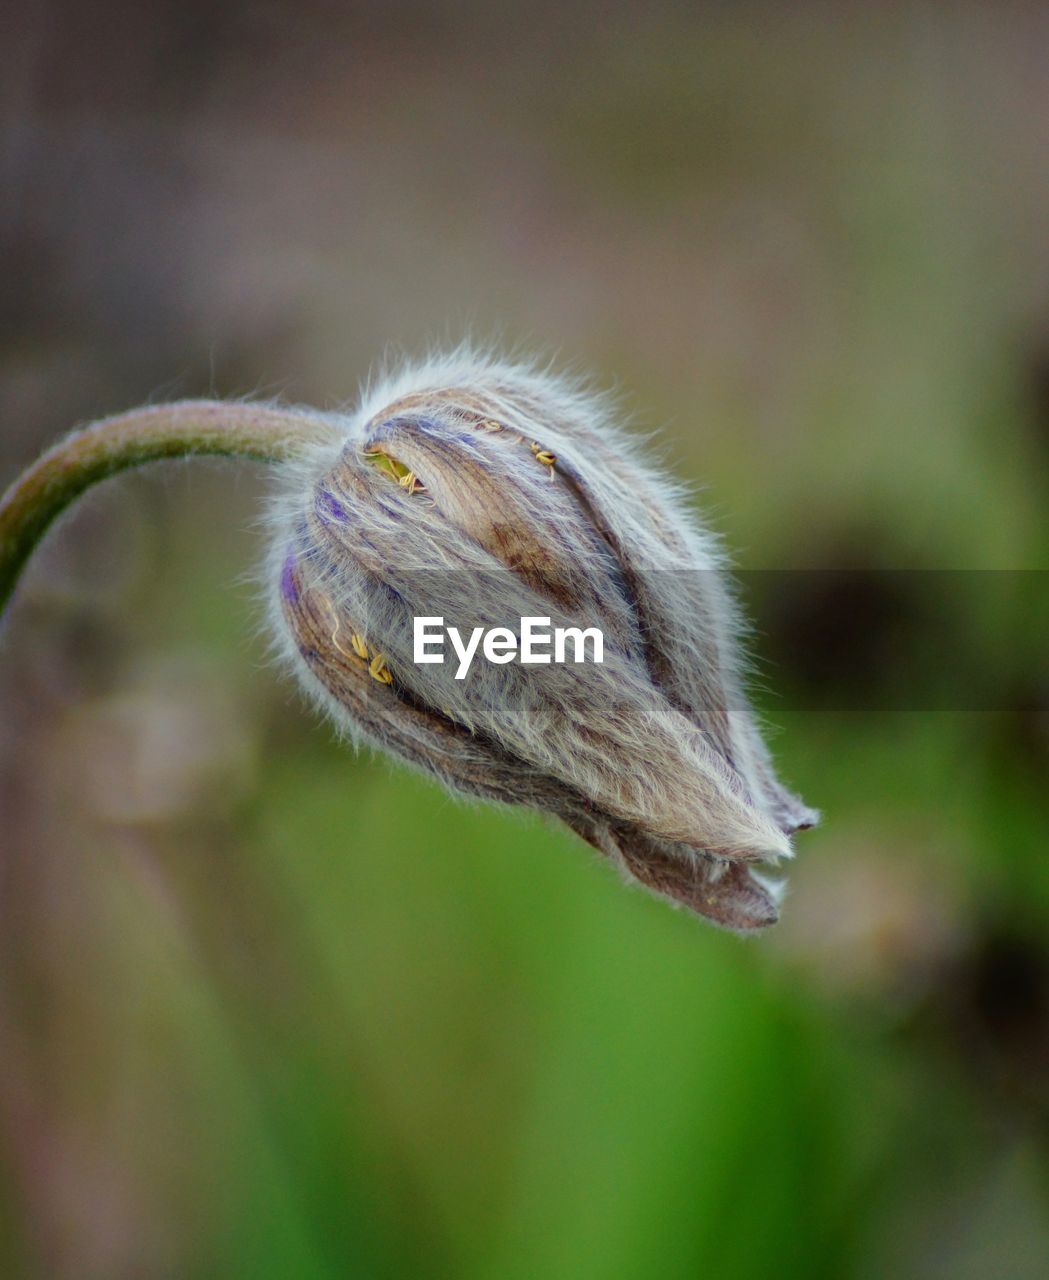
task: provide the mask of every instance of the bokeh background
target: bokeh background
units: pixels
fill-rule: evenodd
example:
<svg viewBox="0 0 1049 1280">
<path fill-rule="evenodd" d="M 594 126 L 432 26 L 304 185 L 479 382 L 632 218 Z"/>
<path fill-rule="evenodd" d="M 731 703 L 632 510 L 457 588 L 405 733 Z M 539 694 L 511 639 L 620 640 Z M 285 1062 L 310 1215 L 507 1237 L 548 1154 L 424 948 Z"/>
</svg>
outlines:
<svg viewBox="0 0 1049 1280">
<path fill-rule="evenodd" d="M 383 355 L 474 334 L 554 352 L 617 386 L 689 481 L 753 584 L 760 699 L 783 773 L 827 818 L 803 837 L 783 925 L 755 941 L 723 935 L 628 888 L 567 834 L 522 814 L 459 805 L 416 776 L 338 746 L 267 659 L 254 583 L 265 476 L 248 465 L 193 462 L 97 488 L 47 541 L 0 635 L 0 1273 L 37 1279 L 414 1277 L 1034 1278 L 1049 1274 L 1049 922 L 1047 638 L 1022 610 L 1002 633 L 1002 577 L 1038 599 L 1049 550 L 1049 12 L 1039 3 L 713 4 L 390 0 L 382 5 L 174 0 L 28 3 L 6 16 L 0 86 L 0 483 L 73 424 L 153 398 L 253 393 L 339 406 Z M 899 635 L 943 569 L 969 584 L 952 622 L 922 630 L 925 645 L 994 676 L 980 701 L 870 696 L 870 668 L 892 672 Z M 775 572 L 836 569 L 888 571 L 873 579 Z"/>
</svg>

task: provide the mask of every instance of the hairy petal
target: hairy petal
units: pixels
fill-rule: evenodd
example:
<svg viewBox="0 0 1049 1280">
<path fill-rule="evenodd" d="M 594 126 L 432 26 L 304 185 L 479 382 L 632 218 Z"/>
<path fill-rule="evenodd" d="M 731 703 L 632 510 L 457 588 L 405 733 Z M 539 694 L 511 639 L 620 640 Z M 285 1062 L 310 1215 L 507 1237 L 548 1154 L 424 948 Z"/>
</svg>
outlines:
<svg viewBox="0 0 1049 1280">
<path fill-rule="evenodd" d="M 626 826 L 601 824 L 584 816 L 568 819 L 578 834 L 611 859 L 625 876 L 677 905 L 685 907 L 723 928 L 743 933 L 759 930 L 774 924 L 778 920 L 777 891 L 745 864 L 721 860 L 704 851 L 659 840 Z"/>
</svg>

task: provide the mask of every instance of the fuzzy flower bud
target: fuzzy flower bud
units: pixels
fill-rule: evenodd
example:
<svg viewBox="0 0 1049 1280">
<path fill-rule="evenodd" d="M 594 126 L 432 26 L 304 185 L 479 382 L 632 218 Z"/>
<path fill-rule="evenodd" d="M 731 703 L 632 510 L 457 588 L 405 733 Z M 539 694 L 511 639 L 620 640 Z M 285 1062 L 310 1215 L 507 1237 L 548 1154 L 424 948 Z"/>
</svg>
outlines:
<svg viewBox="0 0 1049 1280">
<path fill-rule="evenodd" d="M 544 373 L 463 353 L 407 371 L 372 391 L 359 411 L 343 420 L 341 441 L 318 448 L 290 472 L 276 504 L 271 572 L 276 628 L 283 648 L 305 687 L 349 734 L 425 770 L 455 791 L 550 811 L 614 861 L 628 877 L 730 929 L 750 930 L 775 921 L 777 890 L 755 867 L 790 856 L 789 835 L 818 818 L 779 784 L 741 689 L 736 612 L 720 573 L 716 541 L 693 523 L 673 485 L 642 460 L 639 448 L 618 430 L 609 403 Z M 439 618 L 465 636 L 538 617 L 554 628 L 598 630 L 603 638 L 603 662 L 477 660 L 463 678 L 454 661 L 419 663 L 414 643 L 419 618 Z"/>
</svg>

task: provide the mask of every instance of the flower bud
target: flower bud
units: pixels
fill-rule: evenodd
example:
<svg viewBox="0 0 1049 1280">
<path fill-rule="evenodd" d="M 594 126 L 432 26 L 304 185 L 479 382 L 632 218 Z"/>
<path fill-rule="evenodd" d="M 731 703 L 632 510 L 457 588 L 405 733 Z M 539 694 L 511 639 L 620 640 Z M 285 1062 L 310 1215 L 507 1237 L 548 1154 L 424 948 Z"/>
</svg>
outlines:
<svg viewBox="0 0 1049 1280">
<path fill-rule="evenodd" d="M 776 890 L 753 867 L 791 855 L 789 835 L 818 817 L 779 785 L 747 704 L 739 675 L 738 618 L 722 577 L 717 543 L 690 520 L 679 493 L 616 427 L 610 404 L 545 374 L 464 354 L 411 370 L 373 391 L 357 413 L 345 419 L 340 445 L 319 449 L 291 473 L 276 505 L 272 570 L 277 628 L 284 649 L 304 685 L 348 733 L 429 772 L 452 790 L 552 812 L 613 860 L 630 879 L 731 929 L 751 930 L 776 920 Z M 597 629 L 603 637 L 603 662 L 476 661 L 463 679 L 454 662 L 419 664 L 413 651 L 416 618 L 440 618 L 462 636 L 539 617 L 555 628 Z"/>
</svg>

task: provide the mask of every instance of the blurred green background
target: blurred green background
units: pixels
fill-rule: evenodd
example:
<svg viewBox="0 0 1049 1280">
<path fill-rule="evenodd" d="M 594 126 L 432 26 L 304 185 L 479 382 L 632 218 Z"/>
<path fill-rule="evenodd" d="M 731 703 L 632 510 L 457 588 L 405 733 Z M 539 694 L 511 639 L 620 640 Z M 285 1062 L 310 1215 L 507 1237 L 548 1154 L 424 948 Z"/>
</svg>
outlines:
<svg viewBox="0 0 1049 1280">
<path fill-rule="evenodd" d="M 1049 903 L 1046 631 L 996 647 L 992 615 L 928 639 L 998 671 L 993 705 L 851 705 L 869 649 L 854 642 L 857 601 L 786 592 L 757 605 L 763 705 L 783 775 L 826 814 L 823 828 L 802 836 L 783 925 L 753 941 L 720 934 L 631 889 L 566 833 L 526 815 L 461 805 L 403 770 L 339 747 L 268 660 L 253 576 L 266 477 L 245 464 L 193 463 L 136 475 L 93 491 L 38 555 L 0 639 L 0 1274 L 17 1278 L 682 1277 L 1034 1278 L 1049 1274 Z M 382 353 L 475 334 L 551 351 L 617 385 L 701 499 L 743 569 L 1045 569 L 1049 544 L 1049 19 L 1041 4 L 536 4 L 100 3 L 28 3 L 5 25 L 0 166 L 0 484 L 73 424 L 144 401 L 199 394 L 275 394 L 328 407 L 347 402 Z M 815 697 L 832 658 L 841 698 Z"/>
</svg>

